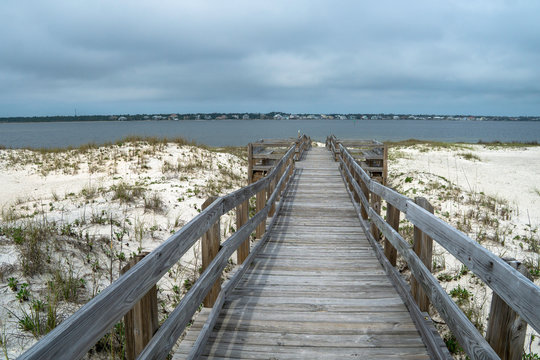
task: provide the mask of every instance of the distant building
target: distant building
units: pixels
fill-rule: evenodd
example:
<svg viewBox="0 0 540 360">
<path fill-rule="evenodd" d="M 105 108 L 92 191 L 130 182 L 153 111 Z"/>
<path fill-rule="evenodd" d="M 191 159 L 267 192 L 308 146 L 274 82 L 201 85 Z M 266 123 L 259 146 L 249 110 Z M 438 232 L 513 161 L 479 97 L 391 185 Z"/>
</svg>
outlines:
<svg viewBox="0 0 540 360">
<path fill-rule="evenodd" d="M 176 114 L 171 114 L 168 116 L 168 120 L 173 120 L 178 121 L 178 115 Z"/>
<path fill-rule="evenodd" d="M 120 121 L 126 121 L 127 119 L 127 117 L 123 116 L 119 116 L 117 120 Z"/>
<path fill-rule="evenodd" d="M 248 114 L 244 114 L 242 117 L 243 120 L 247 120 L 250 119 L 249 115 Z"/>
</svg>

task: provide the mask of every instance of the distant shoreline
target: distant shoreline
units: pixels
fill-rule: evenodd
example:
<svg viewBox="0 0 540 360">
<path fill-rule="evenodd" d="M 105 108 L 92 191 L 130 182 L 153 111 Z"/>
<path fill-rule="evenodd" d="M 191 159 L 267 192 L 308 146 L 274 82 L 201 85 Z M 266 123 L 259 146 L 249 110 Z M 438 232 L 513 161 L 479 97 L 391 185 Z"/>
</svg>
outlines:
<svg viewBox="0 0 540 360">
<path fill-rule="evenodd" d="M 517 117 L 503 116 L 478 116 L 474 117 L 466 116 L 439 116 L 427 115 L 425 116 L 419 115 L 412 118 L 407 115 L 397 118 L 387 115 L 372 115 L 378 117 L 374 119 L 369 114 L 368 118 L 361 118 L 368 115 L 347 115 L 347 118 L 323 118 L 319 117 L 311 118 L 306 117 L 280 118 L 267 117 L 263 118 L 252 118 L 246 119 L 229 117 L 225 118 L 218 118 L 202 119 L 193 118 L 171 119 L 167 118 L 159 119 L 130 118 L 119 120 L 118 118 L 112 119 L 108 116 L 79 116 L 75 117 L 59 116 L 49 117 L 45 116 L 41 117 L 0 117 L 0 123 L 47 123 L 70 122 L 130 122 L 153 121 L 157 122 L 176 121 L 229 121 L 231 120 L 236 121 L 241 120 L 245 121 L 276 120 L 286 121 L 295 120 L 325 120 L 329 121 L 340 120 L 360 121 L 373 120 L 380 120 L 384 121 L 391 120 L 413 120 L 436 121 L 507 121 L 511 122 L 540 121 L 540 116 L 521 116 Z M 357 116 L 354 118 L 349 118 L 352 116 Z"/>
</svg>

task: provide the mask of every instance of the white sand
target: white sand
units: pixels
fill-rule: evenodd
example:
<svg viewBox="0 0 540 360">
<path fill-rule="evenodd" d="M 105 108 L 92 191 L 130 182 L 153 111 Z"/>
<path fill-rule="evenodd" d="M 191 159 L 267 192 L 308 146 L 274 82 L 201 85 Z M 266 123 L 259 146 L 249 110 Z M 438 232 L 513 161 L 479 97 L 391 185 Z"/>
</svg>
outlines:
<svg viewBox="0 0 540 360">
<path fill-rule="evenodd" d="M 198 214 L 204 201 L 211 194 L 222 195 L 245 185 L 247 176 L 246 161 L 228 153 L 220 153 L 189 146 L 128 144 L 94 149 L 82 154 L 76 151 L 47 155 L 21 150 L 0 150 L 0 205 L 2 221 L 1 226 L 18 226 L 30 223 L 56 223 L 59 229 L 70 225 L 73 233 L 69 236 L 59 236 L 60 242 L 54 242 L 55 251 L 48 251 L 53 261 L 66 271 L 70 266 L 75 269 L 76 276 L 86 281 L 84 300 L 109 285 L 110 260 L 106 255 L 112 238 L 115 255 L 123 253 L 126 258 L 140 251 L 151 251 Z M 30 310 L 29 302 L 20 303 L 7 285 L 9 276 L 16 278 L 19 284 L 28 282 L 32 298 L 44 299 L 47 293 L 45 284 L 51 275 L 23 277 L 19 252 L 13 243 L 0 235 L 0 321 L 0 335 L 6 334 L 8 357 L 14 358 L 36 341 L 32 335 L 19 329 L 17 317 Z M 160 311 L 160 318 L 170 309 L 177 296 L 173 287 L 178 286 L 182 292 L 184 280 L 193 277 L 201 263 L 198 243 L 158 284 L 160 291 L 159 298 L 167 304 Z M 129 203 L 114 198 L 114 187 L 122 184 L 142 188 L 144 193 Z M 227 237 L 234 225 L 233 218 L 228 214 L 221 217 L 221 233 Z M 61 317 L 66 317 L 79 307 L 63 302 L 59 308 Z M 145 202 L 156 197 L 161 201 L 161 209 L 145 208 Z M 116 256 L 112 264 L 113 279 L 118 278 L 119 262 Z M 77 247 L 76 242 L 87 244 L 87 238 L 93 243 L 92 249 Z M 92 271 L 92 264 L 98 264 L 99 271 Z M 110 218 L 115 223 L 111 227 Z"/>
<path fill-rule="evenodd" d="M 504 257 L 512 257 L 520 261 L 531 261 L 538 264 L 540 254 L 536 251 L 531 251 L 531 243 L 540 244 L 540 147 L 509 148 L 478 145 L 471 145 L 450 149 L 444 148 L 434 149 L 424 145 L 390 149 L 389 171 L 390 185 L 395 187 L 410 197 L 425 196 L 434 207 L 436 215 L 455 226 L 499 256 Z M 486 326 L 491 296 L 491 290 L 469 274 L 462 276 L 458 276 L 463 265 L 436 243 L 433 260 L 443 268 L 435 272 L 435 277 L 443 274 L 460 277 L 454 280 L 441 282 L 444 288 L 449 292 L 459 286 L 468 290 L 475 297 L 470 306 L 463 306 L 478 311 L 479 315 L 478 321 Z M 473 203 L 480 202 L 487 197 L 494 199 L 495 211 Z M 455 188 L 451 195 L 445 196 L 445 189 L 429 184 L 437 184 Z M 532 352 L 540 353 L 540 346 L 537 333 L 536 339 L 532 345 Z M 527 345 L 534 331 L 528 326 Z M 467 154 L 472 154 L 479 158 L 466 160 Z M 500 214 L 509 212 L 507 217 Z M 540 284 L 539 278 L 534 283 Z M 462 225 L 468 223 L 469 227 Z"/>
</svg>

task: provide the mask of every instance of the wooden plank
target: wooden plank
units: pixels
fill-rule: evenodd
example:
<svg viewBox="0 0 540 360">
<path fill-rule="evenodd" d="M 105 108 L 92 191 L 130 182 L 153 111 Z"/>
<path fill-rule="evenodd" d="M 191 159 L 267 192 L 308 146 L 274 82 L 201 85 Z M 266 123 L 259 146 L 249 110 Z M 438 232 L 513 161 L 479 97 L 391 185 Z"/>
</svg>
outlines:
<svg viewBox="0 0 540 360">
<path fill-rule="evenodd" d="M 220 249 L 220 220 L 218 219 L 208 230 L 203 236 L 201 242 L 202 264 L 202 269 L 203 271 L 207 269 L 212 261 L 217 255 Z M 204 307 L 211 308 L 214 304 L 221 288 L 220 279 L 218 279 L 210 289 L 203 302 Z M 214 202 L 217 198 L 217 196 L 210 196 L 202 205 L 202 209 L 204 210 Z"/>
<path fill-rule="evenodd" d="M 269 171 L 275 166 L 273 165 L 260 165 L 254 164 L 252 168 L 254 172 L 255 171 Z"/>
<path fill-rule="evenodd" d="M 400 211 L 388 202 L 387 204 L 387 211 L 386 220 L 389 225 L 397 232 L 399 232 Z M 392 266 L 396 267 L 397 257 L 397 250 L 393 247 L 391 241 L 385 238 L 384 243 L 384 253 L 386 257 L 389 261 Z"/>
<path fill-rule="evenodd" d="M 257 154 L 253 154 L 253 158 L 256 159 L 270 159 L 277 160 L 282 158 L 285 153 L 284 151 L 280 152 L 264 153 Z"/>
<path fill-rule="evenodd" d="M 256 211 L 257 213 L 261 211 L 265 206 L 266 202 L 266 192 L 264 189 L 262 190 L 256 194 Z M 266 226 L 265 222 L 263 221 L 257 226 L 256 231 L 256 238 L 261 239 L 264 234 Z"/>
<path fill-rule="evenodd" d="M 249 202 L 245 201 L 239 205 L 236 210 L 236 229 L 241 228 L 248 220 Z M 237 251 L 237 264 L 242 264 L 249 254 L 250 250 L 250 240 L 249 235 L 241 246 L 240 245 Z"/>
<path fill-rule="evenodd" d="M 502 359 L 514 360 L 518 360 L 522 359 L 526 334 L 527 324 L 524 320 L 495 293 L 493 293 L 490 309 L 489 318 L 486 334 L 486 339 L 493 348 Z M 506 258 L 502 259 L 530 280 L 531 276 L 527 268 L 522 264 L 514 259 Z"/>
<path fill-rule="evenodd" d="M 340 347 L 355 343 L 363 345 L 365 347 L 382 347 L 390 343 L 397 347 L 422 347 L 423 343 L 416 333 L 406 334 L 382 334 L 377 337 L 369 335 L 336 335 L 328 334 L 322 335 L 285 333 L 287 334 L 239 331 L 233 332 L 223 331 L 212 335 L 212 340 L 216 342 L 225 343 L 231 343 L 235 342 L 253 345 L 278 346 L 308 346 L 312 347 L 317 346 Z M 192 340 L 192 337 L 186 337 L 187 340 Z"/>
<path fill-rule="evenodd" d="M 432 252 L 433 240 L 425 234 L 415 225 L 414 230 L 413 249 L 429 271 L 432 271 Z M 421 311 L 427 312 L 429 309 L 429 300 L 427 296 L 419 285 L 414 276 L 411 280 L 411 291 Z M 415 197 L 415 203 L 433 214 L 434 210 L 433 206 L 423 197 Z"/>
<path fill-rule="evenodd" d="M 243 345 L 219 346 L 217 345 L 211 349 L 213 355 L 207 359 L 223 358 L 252 359 L 278 359 L 282 360 L 295 359 L 315 359 L 313 360 L 335 358 L 333 359 L 345 358 L 368 359 L 430 359 L 424 348 L 338 348 L 340 349 L 332 348 L 318 347 L 314 348 L 306 347 L 290 347 L 284 346 L 274 347 L 252 346 Z"/>
<path fill-rule="evenodd" d="M 148 343 L 159 326 L 157 300 L 157 287 L 153 286 L 133 308 L 124 316 L 125 334 L 125 347 L 126 359 L 131 360 L 135 359 Z M 148 254 L 148 251 L 132 258 L 125 267 L 121 269 L 121 276 Z"/>
<path fill-rule="evenodd" d="M 387 187 L 379 183 L 374 181 L 370 181 L 369 187 L 370 191 L 376 194 L 384 199 L 389 203 L 400 211 L 406 213 L 407 209 L 406 204 L 410 199 Z"/>
</svg>

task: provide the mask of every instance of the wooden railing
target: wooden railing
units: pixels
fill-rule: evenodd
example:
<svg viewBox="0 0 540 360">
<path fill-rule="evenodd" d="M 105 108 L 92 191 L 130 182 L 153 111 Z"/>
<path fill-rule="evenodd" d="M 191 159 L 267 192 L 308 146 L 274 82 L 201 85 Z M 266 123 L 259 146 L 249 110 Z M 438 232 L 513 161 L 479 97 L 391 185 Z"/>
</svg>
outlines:
<svg viewBox="0 0 540 360">
<path fill-rule="evenodd" d="M 221 274 L 233 252 L 238 249 L 239 263 L 246 259 L 233 279 L 219 292 L 216 299 L 210 299 L 210 303 L 215 303 L 214 310 L 219 312 L 224 299 L 251 261 L 249 237 L 255 229 L 260 227 L 275 208 L 276 203 L 294 171 L 294 159 L 297 149 L 296 144 L 289 148 L 264 178 L 232 193 L 215 199 L 197 216 L 153 251 L 147 255 L 114 282 L 19 357 L 19 359 L 75 359 L 81 357 L 152 288 L 167 271 L 206 233 L 205 241 L 214 242 L 215 224 L 219 224 L 220 216 L 235 208 L 239 216 L 237 220 L 238 228 L 227 240 L 216 246 L 211 246 L 214 250 L 219 249 L 195 283 L 154 335 L 148 344 L 139 355 L 137 359 L 165 359 L 204 299 L 217 282 L 218 290 Z M 250 197 L 260 193 L 269 194 L 268 198 L 264 197 L 254 216 L 248 219 L 248 206 Z M 197 344 L 203 343 L 209 334 L 203 330 Z M 258 232 L 259 238 L 264 236 L 264 225 L 262 232 Z M 254 248 L 260 245 L 261 240 Z"/>
<path fill-rule="evenodd" d="M 311 149 L 311 138 L 304 134 L 297 137 L 298 138 L 282 139 L 263 139 L 253 143 L 248 143 L 248 183 L 251 183 L 265 176 L 274 165 L 277 160 L 279 160 L 291 145 L 295 144 L 295 160 L 297 161 L 301 159 L 305 150 Z"/>
<path fill-rule="evenodd" d="M 337 139 L 333 134 L 327 138 L 326 145 L 330 150 L 330 142 L 335 144 L 332 150 L 335 161 L 340 154 L 339 144 L 341 144 L 348 149 L 349 153 L 354 157 L 356 161 L 371 178 L 375 178 L 379 182 L 386 186 L 387 176 L 387 170 L 388 148 L 386 144 L 375 140 L 348 139 Z"/>
<path fill-rule="evenodd" d="M 503 325 L 504 329 L 492 329 L 490 333 L 506 334 L 488 341 L 483 337 L 433 276 L 420 249 L 425 242 L 432 238 L 459 260 L 492 289 L 496 297 L 500 297 L 518 316 L 540 333 L 540 288 L 524 275 L 514 268 L 515 264 L 509 264 L 481 246 L 464 234 L 443 221 L 424 208 L 425 201 L 416 202 L 373 180 L 361 167 L 343 145 L 337 143 L 335 137 L 329 137 L 326 142 L 330 150 L 338 154 L 337 159 L 340 163 L 343 175 L 351 191 L 358 212 L 370 240 L 389 275 L 398 282 L 404 282 L 394 269 L 397 250 L 407 263 L 416 281 L 444 320 L 466 353 L 473 359 L 487 359 L 510 358 L 509 353 L 523 350 L 523 343 L 515 345 L 521 350 L 510 350 L 507 345 L 500 342 L 511 342 L 515 334 L 507 333 L 520 329 L 524 334 L 525 329 L 519 325 L 519 320 Z M 412 247 L 398 232 L 400 212 L 418 229 L 418 246 Z M 387 206 L 386 221 L 380 214 L 380 199 L 385 199 Z M 384 251 L 378 243 L 379 230 L 384 236 Z M 420 297 L 413 286 L 416 302 Z M 490 323 L 488 329 L 498 325 Z M 493 312 L 490 321 L 497 317 Z M 520 358 L 521 355 L 511 355 Z M 498 353 L 493 348 L 497 348 Z"/>
</svg>

